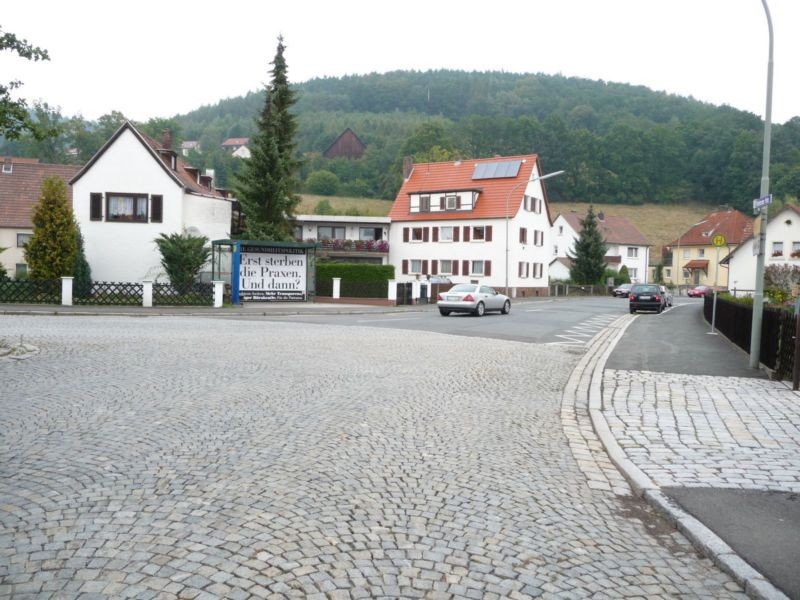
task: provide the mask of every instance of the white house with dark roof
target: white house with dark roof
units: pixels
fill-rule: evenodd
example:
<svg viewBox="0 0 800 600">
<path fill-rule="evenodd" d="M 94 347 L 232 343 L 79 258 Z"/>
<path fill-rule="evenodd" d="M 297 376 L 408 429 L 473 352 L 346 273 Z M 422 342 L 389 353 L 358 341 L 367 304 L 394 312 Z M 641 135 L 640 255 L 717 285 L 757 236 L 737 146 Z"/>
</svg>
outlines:
<svg viewBox="0 0 800 600">
<path fill-rule="evenodd" d="M 632 282 L 647 282 L 650 251 L 650 244 L 641 232 L 625 217 L 606 215 L 600 210 L 596 215 L 599 229 L 607 246 L 605 258 L 607 267 L 617 271 L 626 266 Z M 574 211 L 559 214 L 553 222 L 551 265 L 559 259 L 566 259 L 574 253 L 575 242 L 579 237 L 583 227 L 582 222 L 585 216 Z M 565 270 L 568 274 L 569 269 L 566 261 L 562 260 L 553 266 L 559 278 L 564 278 Z"/>
<path fill-rule="evenodd" d="M 211 177 L 184 163 L 172 146 L 171 135 L 167 130 L 161 143 L 140 132 L 127 121 L 71 180 L 74 213 L 84 237 L 86 254 L 94 280 L 133 282 L 156 278 L 162 274 L 161 256 L 154 241 L 159 235 L 185 232 L 206 237 L 210 240 L 230 238 L 233 203 L 226 190 L 214 188 Z"/>
<path fill-rule="evenodd" d="M 530 155 L 404 165 L 404 181 L 389 214 L 392 223 L 389 235 L 389 262 L 395 266 L 397 281 L 424 280 L 433 275 L 448 276 L 455 284 L 474 281 L 508 291 L 511 296 L 547 295 L 551 221 L 538 155 Z"/>
</svg>

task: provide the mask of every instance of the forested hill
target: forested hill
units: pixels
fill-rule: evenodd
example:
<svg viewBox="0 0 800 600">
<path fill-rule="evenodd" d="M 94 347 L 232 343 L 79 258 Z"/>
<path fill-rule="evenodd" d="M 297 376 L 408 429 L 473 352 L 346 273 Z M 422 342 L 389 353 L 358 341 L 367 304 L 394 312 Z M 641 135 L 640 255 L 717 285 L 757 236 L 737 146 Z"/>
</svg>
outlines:
<svg viewBox="0 0 800 600">
<path fill-rule="evenodd" d="M 392 198 L 399 186 L 400 156 L 412 153 L 417 161 L 494 156 L 538 152 L 546 171 L 566 169 L 566 174 L 549 182 L 550 198 L 612 203 L 669 202 L 691 200 L 746 208 L 759 191 L 763 124 L 758 116 L 728 107 L 720 107 L 638 86 L 558 76 L 488 72 L 431 71 L 400 71 L 383 74 L 316 79 L 298 85 L 296 111 L 299 122 L 298 151 L 305 156 L 304 179 L 316 171 L 333 171 L 343 194 Z M 185 139 L 201 139 L 204 148 L 220 142 L 223 138 L 249 134 L 263 95 L 254 93 L 242 98 L 228 99 L 177 118 Z M 772 189 L 777 195 L 800 193 L 800 117 L 773 128 Z M 320 154 L 348 126 L 367 144 L 368 152 L 358 161 L 322 159 Z"/>
<path fill-rule="evenodd" d="M 295 86 L 298 101 L 294 108 L 298 119 L 297 152 L 303 160 L 301 176 L 306 192 L 392 199 L 400 185 L 402 156 L 411 154 L 417 162 L 534 153 L 541 155 L 544 171 L 566 170 L 565 174 L 548 182 L 550 199 L 604 203 L 655 203 L 698 201 L 715 207 L 725 203 L 745 210 L 759 193 L 763 128 L 762 120 L 753 114 L 630 85 L 550 75 L 445 71 L 410 71 L 316 79 Z M 263 93 L 251 93 L 174 117 L 157 119 L 140 125 L 155 137 L 165 125 L 173 128 L 176 141 L 200 140 L 202 151 L 189 157 L 197 167 L 214 168 L 219 184 L 231 186 L 241 161 L 226 154 L 219 145 L 227 137 L 250 137 L 263 102 Z M 93 123 L 70 121 L 62 140 L 45 144 L 26 142 L 0 144 L 0 153 L 39 157 L 50 162 L 87 161 L 124 117 L 114 112 Z M 800 196 L 800 116 L 773 128 L 771 190 L 778 196 Z M 349 126 L 367 146 L 366 154 L 357 160 L 323 158 L 322 153 Z M 44 115 L 52 120 L 61 115 Z"/>
</svg>

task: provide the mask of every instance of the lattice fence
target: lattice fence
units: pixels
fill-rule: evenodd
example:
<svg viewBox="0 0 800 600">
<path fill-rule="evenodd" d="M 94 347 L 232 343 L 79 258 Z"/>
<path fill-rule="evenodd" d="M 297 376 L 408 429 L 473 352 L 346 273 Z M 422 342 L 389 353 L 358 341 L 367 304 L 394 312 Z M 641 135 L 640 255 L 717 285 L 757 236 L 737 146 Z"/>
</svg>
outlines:
<svg viewBox="0 0 800 600">
<path fill-rule="evenodd" d="M 213 306 L 213 299 L 214 285 L 211 283 L 195 283 L 189 289 L 183 290 L 179 290 L 175 288 L 170 284 L 164 283 L 153 283 L 153 306 Z"/>
<path fill-rule="evenodd" d="M 92 282 L 91 288 L 80 294 L 73 294 L 73 303 L 77 305 L 107 305 L 142 306 L 143 289 L 143 285 L 139 283 L 115 282 Z"/>
<path fill-rule="evenodd" d="M 61 280 L 6 280 L 0 282 L 0 302 L 4 303 L 37 304 L 60 304 L 61 300 Z"/>
</svg>

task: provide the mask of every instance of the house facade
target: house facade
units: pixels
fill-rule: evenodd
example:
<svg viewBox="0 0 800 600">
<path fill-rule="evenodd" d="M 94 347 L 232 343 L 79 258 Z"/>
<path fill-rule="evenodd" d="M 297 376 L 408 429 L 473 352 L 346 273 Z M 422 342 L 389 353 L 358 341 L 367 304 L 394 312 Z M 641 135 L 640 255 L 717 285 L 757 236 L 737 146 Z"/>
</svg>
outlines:
<svg viewBox="0 0 800 600">
<path fill-rule="evenodd" d="M 627 267 L 630 280 L 635 283 L 648 283 L 649 272 L 648 267 L 650 256 L 650 244 L 641 232 L 625 217 L 606 215 L 600 210 L 596 215 L 598 228 L 607 246 L 605 257 L 607 267 L 618 272 L 623 266 Z M 553 259 L 568 259 L 574 252 L 575 244 L 582 230 L 582 222 L 586 215 L 572 211 L 559 214 L 554 221 L 552 238 L 553 242 Z M 556 268 L 559 275 L 563 275 L 564 261 L 560 261 L 560 266 Z"/>
<path fill-rule="evenodd" d="M 78 166 L 54 164 L 42 164 L 36 159 L 6 157 L 3 161 L 2 170 L 0 174 L 0 248 L 6 248 L 0 254 L 0 261 L 11 278 L 24 278 L 29 274 L 24 254 L 24 247 L 34 232 L 31 217 L 34 206 L 39 202 L 43 181 L 50 177 L 57 177 L 66 183 L 80 170 Z"/>
<path fill-rule="evenodd" d="M 800 267 L 800 207 L 789 205 L 767 221 L 764 260 L 765 269 L 772 265 L 796 267 Z M 756 262 L 757 258 L 754 253 L 755 237 L 751 236 L 733 249 L 723 261 L 728 267 L 729 277 L 728 288 L 736 291 L 737 295 L 746 294 L 752 294 L 755 290 Z"/>
<path fill-rule="evenodd" d="M 431 276 L 445 276 L 455 283 L 476 282 L 505 290 L 512 296 L 548 295 L 548 281 L 551 219 L 538 156 L 534 154 L 508 157 L 412 165 L 404 164 L 404 182 L 389 213 L 392 224 L 389 235 L 389 260 L 395 267 L 397 280 L 403 282 L 426 279 Z"/>
<path fill-rule="evenodd" d="M 667 249 L 671 254 L 671 258 L 665 262 L 663 277 L 665 282 L 680 285 L 703 285 L 714 286 L 716 281 L 719 287 L 730 288 L 728 264 L 723 261 L 731 251 L 753 234 L 753 220 L 739 211 L 731 209 L 710 213 L 684 233 L 667 245 Z M 717 234 L 725 237 L 726 245 L 719 249 L 719 256 L 712 240 Z"/>
<path fill-rule="evenodd" d="M 347 262 L 359 262 L 377 264 L 388 264 L 389 257 L 388 244 L 390 221 L 389 217 L 371 217 L 328 215 L 295 215 L 294 220 L 294 236 L 297 241 L 314 242 L 318 244 L 317 256 Z"/>
<path fill-rule="evenodd" d="M 251 153 L 248 147 L 250 139 L 248 138 L 229 138 L 221 143 L 222 148 L 238 158 L 251 158 Z"/>
<path fill-rule="evenodd" d="M 160 235 L 186 232 L 213 240 L 231 237 L 232 201 L 225 190 L 214 189 L 212 179 L 183 162 L 172 148 L 171 137 L 166 131 L 161 143 L 140 132 L 127 121 L 84 167 L 71 179 L 74 213 L 84 235 L 86 256 L 95 281 L 122 281 L 133 282 L 157 278 L 162 274 L 161 257 L 154 240 Z"/>
</svg>

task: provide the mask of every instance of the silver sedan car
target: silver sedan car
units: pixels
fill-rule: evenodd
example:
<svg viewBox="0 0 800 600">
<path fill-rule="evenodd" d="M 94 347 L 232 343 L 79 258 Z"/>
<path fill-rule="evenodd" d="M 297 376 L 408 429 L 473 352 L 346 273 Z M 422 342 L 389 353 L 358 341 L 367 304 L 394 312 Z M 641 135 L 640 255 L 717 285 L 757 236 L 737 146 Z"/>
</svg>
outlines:
<svg viewBox="0 0 800 600">
<path fill-rule="evenodd" d="M 499 293 L 489 286 L 476 284 L 457 284 L 445 292 L 438 294 L 437 299 L 440 314 L 446 316 L 453 312 L 469 312 L 481 317 L 488 311 L 498 311 L 504 314 L 509 314 L 511 307 L 511 303 L 508 297 Z"/>
</svg>

